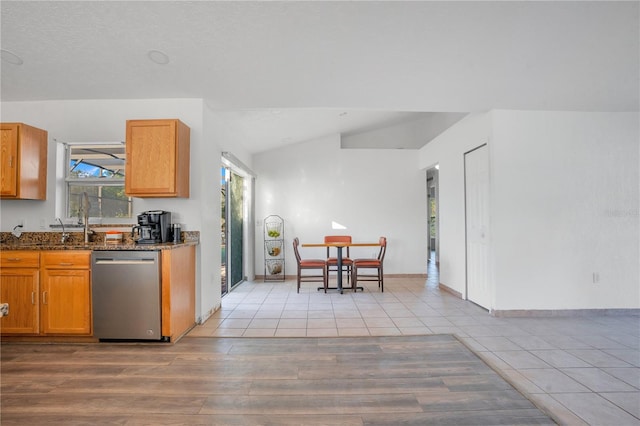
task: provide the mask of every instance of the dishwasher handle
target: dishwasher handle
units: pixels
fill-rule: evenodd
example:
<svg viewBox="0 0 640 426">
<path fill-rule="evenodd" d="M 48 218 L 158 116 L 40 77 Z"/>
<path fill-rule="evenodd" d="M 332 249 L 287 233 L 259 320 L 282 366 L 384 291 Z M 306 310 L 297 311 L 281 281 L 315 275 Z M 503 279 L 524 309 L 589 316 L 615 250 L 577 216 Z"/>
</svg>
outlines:
<svg viewBox="0 0 640 426">
<path fill-rule="evenodd" d="M 131 259 L 123 258 L 96 258 L 93 264 L 98 264 L 121 265 L 152 264 L 156 263 L 156 259 L 152 258 L 129 258 Z"/>
</svg>

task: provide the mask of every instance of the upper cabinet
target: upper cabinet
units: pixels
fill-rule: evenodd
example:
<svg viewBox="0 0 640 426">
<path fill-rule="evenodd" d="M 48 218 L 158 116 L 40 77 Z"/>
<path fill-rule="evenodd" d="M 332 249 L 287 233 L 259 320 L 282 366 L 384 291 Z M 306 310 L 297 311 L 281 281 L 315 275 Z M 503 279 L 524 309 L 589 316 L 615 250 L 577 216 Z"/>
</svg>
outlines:
<svg viewBox="0 0 640 426">
<path fill-rule="evenodd" d="M 126 130 L 125 194 L 136 197 L 189 197 L 190 153 L 190 128 L 177 119 L 161 119 L 159 120 L 128 120 Z"/>
<path fill-rule="evenodd" d="M 48 132 L 22 123 L 0 123 L 1 143 L 1 151 L 0 170 L 1 178 L 0 199 L 29 199 L 46 200 L 47 152 Z"/>
</svg>

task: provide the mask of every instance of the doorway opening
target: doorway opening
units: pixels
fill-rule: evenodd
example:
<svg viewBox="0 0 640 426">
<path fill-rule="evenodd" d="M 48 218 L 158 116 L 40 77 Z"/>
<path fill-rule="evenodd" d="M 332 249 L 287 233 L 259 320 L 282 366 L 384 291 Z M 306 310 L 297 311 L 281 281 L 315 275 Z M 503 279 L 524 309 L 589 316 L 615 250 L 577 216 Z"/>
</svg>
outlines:
<svg viewBox="0 0 640 426">
<path fill-rule="evenodd" d="M 437 266 L 439 263 L 439 211 L 438 204 L 439 190 L 438 186 L 439 180 L 439 165 L 435 165 L 435 166 L 427 170 L 427 200 L 428 222 L 428 261 L 429 263 L 434 262 Z"/>
</svg>

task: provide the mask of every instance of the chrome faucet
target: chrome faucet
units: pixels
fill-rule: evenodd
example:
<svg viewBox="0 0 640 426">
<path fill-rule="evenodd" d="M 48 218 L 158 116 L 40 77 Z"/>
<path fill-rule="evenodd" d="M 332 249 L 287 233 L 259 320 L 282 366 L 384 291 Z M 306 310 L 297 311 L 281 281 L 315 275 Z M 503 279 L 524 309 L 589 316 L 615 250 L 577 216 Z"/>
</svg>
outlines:
<svg viewBox="0 0 640 426">
<path fill-rule="evenodd" d="M 69 237 L 69 234 L 65 232 L 63 221 L 59 218 L 56 219 L 59 221 L 62 228 L 61 243 L 64 244 Z"/>
</svg>

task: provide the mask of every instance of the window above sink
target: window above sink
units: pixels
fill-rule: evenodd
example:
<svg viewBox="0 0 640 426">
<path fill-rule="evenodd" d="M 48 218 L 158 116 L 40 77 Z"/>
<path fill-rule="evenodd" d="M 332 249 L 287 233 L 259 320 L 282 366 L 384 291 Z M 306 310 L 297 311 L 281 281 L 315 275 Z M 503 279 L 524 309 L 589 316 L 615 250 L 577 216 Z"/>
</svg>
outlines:
<svg viewBox="0 0 640 426">
<path fill-rule="evenodd" d="M 82 198 L 84 193 L 88 194 L 90 207 L 89 215 L 90 219 L 120 219 L 132 217 L 132 198 L 125 195 L 124 186 L 126 151 L 124 142 L 111 142 L 89 143 L 64 143 L 65 151 L 65 215 L 69 218 L 77 217 L 80 224 L 84 215 L 82 208 Z"/>
</svg>

